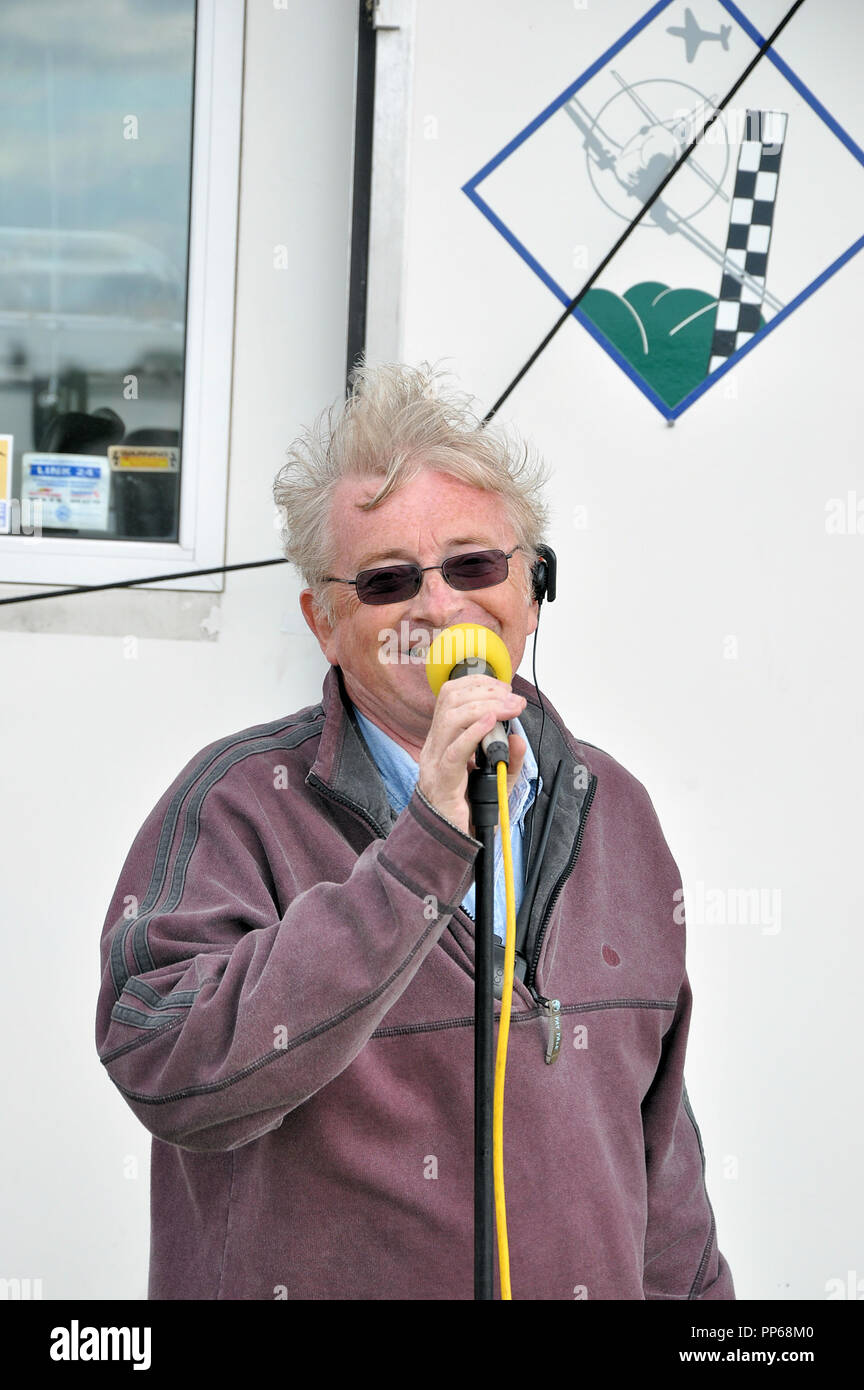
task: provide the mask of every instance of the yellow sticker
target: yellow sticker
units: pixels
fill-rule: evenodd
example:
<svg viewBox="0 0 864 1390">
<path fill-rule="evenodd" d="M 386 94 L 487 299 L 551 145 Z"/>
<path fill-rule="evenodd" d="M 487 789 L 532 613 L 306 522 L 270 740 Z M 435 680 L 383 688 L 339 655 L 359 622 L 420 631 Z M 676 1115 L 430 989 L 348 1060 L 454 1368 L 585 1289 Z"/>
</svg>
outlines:
<svg viewBox="0 0 864 1390">
<path fill-rule="evenodd" d="M 6 534 L 10 531 L 11 517 L 10 500 L 13 447 L 13 435 L 0 434 L 0 534 Z"/>
<path fill-rule="evenodd" d="M 179 467 L 179 448 L 172 447 L 160 449 L 144 446 L 125 446 L 121 444 L 109 447 L 108 452 L 111 470 L 139 471 L 148 470 L 177 471 Z"/>
</svg>

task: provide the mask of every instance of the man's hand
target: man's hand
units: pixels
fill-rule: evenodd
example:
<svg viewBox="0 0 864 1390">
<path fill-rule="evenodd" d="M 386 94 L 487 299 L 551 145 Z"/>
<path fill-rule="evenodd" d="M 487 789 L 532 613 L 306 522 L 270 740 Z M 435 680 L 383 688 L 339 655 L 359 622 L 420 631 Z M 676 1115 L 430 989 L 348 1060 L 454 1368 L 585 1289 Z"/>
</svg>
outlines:
<svg viewBox="0 0 864 1390">
<path fill-rule="evenodd" d="M 438 695 L 432 722 L 420 756 L 418 788 L 426 798 L 442 815 L 468 834 L 472 833 L 467 788 L 468 773 L 476 766 L 474 752 L 484 736 L 492 730 L 497 722 L 518 717 L 527 705 L 525 698 L 513 692 L 508 685 L 494 677 L 476 675 L 445 682 Z M 526 750 L 525 739 L 512 734 L 509 740 L 508 795 L 521 770 Z"/>
</svg>

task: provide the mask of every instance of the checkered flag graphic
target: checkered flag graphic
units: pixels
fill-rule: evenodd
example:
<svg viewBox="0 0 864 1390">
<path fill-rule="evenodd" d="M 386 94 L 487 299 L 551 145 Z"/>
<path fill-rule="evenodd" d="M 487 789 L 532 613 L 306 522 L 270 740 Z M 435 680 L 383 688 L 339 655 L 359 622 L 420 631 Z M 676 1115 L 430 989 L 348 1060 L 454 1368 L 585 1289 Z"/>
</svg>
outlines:
<svg viewBox="0 0 864 1390">
<path fill-rule="evenodd" d="M 762 304 L 765 296 L 767 263 L 787 120 L 786 112 L 747 110 L 745 136 L 741 143 L 734 190 L 708 372 L 712 372 L 724 363 L 759 330 Z"/>
</svg>

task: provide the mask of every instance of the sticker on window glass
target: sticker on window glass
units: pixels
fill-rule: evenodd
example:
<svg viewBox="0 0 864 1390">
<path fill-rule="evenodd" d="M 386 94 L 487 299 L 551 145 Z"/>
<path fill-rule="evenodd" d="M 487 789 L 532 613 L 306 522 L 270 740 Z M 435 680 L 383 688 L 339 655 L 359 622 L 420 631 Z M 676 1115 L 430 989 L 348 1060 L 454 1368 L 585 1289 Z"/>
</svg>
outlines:
<svg viewBox="0 0 864 1390">
<path fill-rule="evenodd" d="M 0 435 L 0 534 L 9 533 L 10 525 L 11 480 L 13 451 L 13 435 Z"/>
<path fill-rule="evenodd" d="M 111 469 L 117 471 L 162 471 L 177 472 L 179 468 L 179 447 L 130 446 L 121 444 L 110 446 L 108 452 Z"/>
<path fill-rule="evenodd" d="M 30 452 L 23 455 L 22 472 L 22 500 L 26 499 L 30 504 L 41 503 L 41 520 L 44 527 L 101 530 L 107 530 L 110 475 L 107 456 L 72 455 Z"/>
</svg>

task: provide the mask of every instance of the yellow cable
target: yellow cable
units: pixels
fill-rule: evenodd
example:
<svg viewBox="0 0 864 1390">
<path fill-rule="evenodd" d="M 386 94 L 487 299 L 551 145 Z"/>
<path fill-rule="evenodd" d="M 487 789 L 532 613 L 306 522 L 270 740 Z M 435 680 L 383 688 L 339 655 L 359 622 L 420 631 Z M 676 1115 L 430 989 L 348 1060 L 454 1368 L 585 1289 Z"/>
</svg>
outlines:
<svg viewBox="0 0 864 1390">
<path fill-rule="evenodd" d="M 515 955 L 516 916 L 507 784 L 508 767 L 503 761 L 496 764 L 497 784 L 505 882 L 507 916 L 504 973 L 495 1068 L 493 1107 L 493 1174 L 501 1299 L 512 1301 L 510 1277 L 503 1168 L 503 1103 L 507 1047 L 511 1013 Z"/>
</svg>

